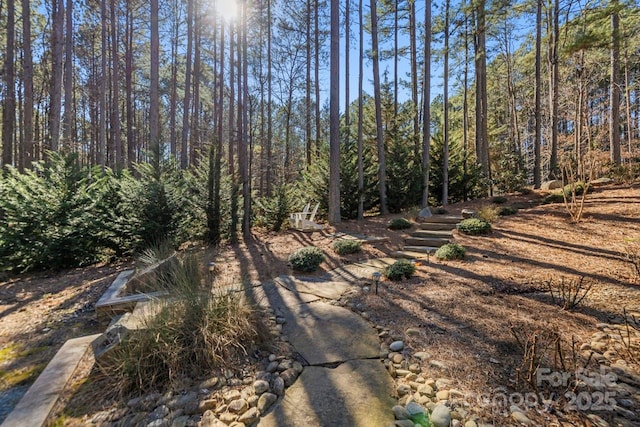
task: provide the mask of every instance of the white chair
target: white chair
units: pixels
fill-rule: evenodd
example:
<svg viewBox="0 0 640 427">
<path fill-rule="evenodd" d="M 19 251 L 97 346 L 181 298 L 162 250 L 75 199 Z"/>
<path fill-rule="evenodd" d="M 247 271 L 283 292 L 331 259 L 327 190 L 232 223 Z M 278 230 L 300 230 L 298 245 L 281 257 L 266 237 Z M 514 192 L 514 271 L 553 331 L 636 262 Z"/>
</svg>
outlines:
<svg viewBox="0 0 640 427">
<path fill-rule="evenodd" d="M 318 202 L 309 214 L 310 203 L 306 205 L 302 212 L 298 212 L 290 214 L 290 222 L 291 228 L 301 231 L 312 231 L 321 230 L 323 226 L 314 222 L 315 216 L 319 207 L 319 203 Z"/>
<path fill-rule="evenodd" d="M 305 219 L 308 214 L 310 206 L 310 203 L 307 203 L 302 212 L 298 212 L 292 213 L 291 212 L 289 220 L 290 222 L 290 226 L 297 229 L 301 227 L 302 220 Z"/>
</svg>

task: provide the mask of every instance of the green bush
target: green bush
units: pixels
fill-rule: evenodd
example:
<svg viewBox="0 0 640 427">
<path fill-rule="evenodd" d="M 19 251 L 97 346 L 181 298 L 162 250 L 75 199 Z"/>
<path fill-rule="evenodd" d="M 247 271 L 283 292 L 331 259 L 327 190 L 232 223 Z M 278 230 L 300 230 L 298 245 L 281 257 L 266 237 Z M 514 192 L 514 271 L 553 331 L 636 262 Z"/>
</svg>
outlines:
<svg viewBox="0 0 640 427">
<path fill-rule="evenodd" d="M 503 196 L 494 196 L 491 200 L 492 203 L 497 204 L 503 204 L 507 202 L 507 198 Z"/>
<path fill-rule="evenodd" d="M 262 197 L 256 200 L 256 206 L 255 213 L 256 217 L 254 225 L 264 227 L 269 230 L 277 232 L 281 230 L 290 213 L 294 211 L 294 206 L 292 189 L 288 185 L 284 184 L 278 186 L 275 190 L 275 195 L 271 197 Z"/>
<path fill-rule="evenodd" d="M 499 208 L 497 212 L 499 216 L 508 216 L 516 214 L 518 211 L 518 209 L 514 207 L 508 206 L 503 206 Z"/>
<path fill-rule="evenodd" d="M 403 277 L 409 279 L 415 272 L 415 267 L 414 263 L 404 259 L 400 259 L 393 264 L 387 267 L 384 271 L 384 275 L 389 279 L 395 281 L 400 281 Z"/>
<path fill-rule="evenodd" d="M 446 260 L 463 259 L 466 253 L 466 249 L 462 246 L 456 243 L 449 243 L 442 246 L 435 252 L 435 256 L 437 259 Z"/>
<path fill-rule="evenodd" d="M 583 194 L 589 187 L 588 185 L 581 181 L 571 184 L 567 184 L 563 189 L 564 194 L 569 198 L 573 196 L 573 192 L 575 189 L 575 195 L 579 196 Z"/>
<path fill-rule="evenodd" d="M 314 246 L 307 246 L 296 251 L 289 256 L 288 260 L 294 270 L 306 272 L 310 272 L 315 271 L 324 260 L 324 254 L 321 249 Z"/>
<path fill-rule="evenodd" d="M 360 252 L 361 250 L 361 242 L 357 240 L 349 239 L 341 239 L 334 242 L 333 248 L 336 253 L 340 255 L 345 255 Z"/>
<path fill-rule="evenodd" d="M 546 204 L 560 203 L 564 203 L 564 197 L 562 193 L 550 193 L 543 199 L 543 203 Z"/>
<path fill-rule="evenodd" d="M 98 168 L 81 167 L 76 155 L 64 155 L 49 152 L 48 161 L 34 163 L 34 169 L 21 172 L 11 167 L 6 167 L 5 177 L 0 179 L 0 269 L 18 271 L 67 268 L 91 264 L 110 254 L 121 254 L 123 241 L 127 239 L 126 232 L 121 225 L 122 219 L 117 210 L 120 201 L 117 180 L 108 170 L 103 172 Z M 113 207 L 115 212 L 108 208 Z"/>
<path fill-rule="evenodd" d="M 490 223 L 484 220 L 477 218 L 470 218 L 462 221 L 455 226 L 461 232 L 465 234 L 474 235 L 486 234 L 490 232 L 492 228 Z"/>
<path fill-rule="evenodd" d="M 390 221 L 389 222 L 387 227 L 392 230 L 401 230 L 411 228 L 412 226 L 411 222 L 404 218 L 397 218 Z"/>
</svg>

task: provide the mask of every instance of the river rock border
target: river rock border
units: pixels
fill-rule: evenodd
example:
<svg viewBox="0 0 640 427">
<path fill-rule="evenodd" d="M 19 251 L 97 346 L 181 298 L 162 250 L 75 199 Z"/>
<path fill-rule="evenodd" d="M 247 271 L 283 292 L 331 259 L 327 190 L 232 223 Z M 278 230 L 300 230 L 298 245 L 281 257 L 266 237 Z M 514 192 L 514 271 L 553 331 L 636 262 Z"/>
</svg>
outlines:
<svg viewBox="0 0 640 427">
<path fill-rule="evenodd" d="M 97 425 L 113 424 L 120 425 L 141 425 L 149 427 L 224 426 L 243 427 L 256 425 L 260 417 L 268 412 L 273 405 L 297 379 L 304 369 L 302 363 L 297 361 L 291 347 L 286 341 L 286 336 L 282 336 L 280 331 L 284 319 L 275 316 L 274 311 L 269 311 L 268 326 L 279 350 L 277 354 L 261 352 L 255 363 L 238 372 L 226 370 L 208 378 L 197 380 L 189 378 L 184 378 L 180 389 L 159 393 L 151 393 L 130 399 L 124 407 L 116 407 L 94 414 L 88 422 Z"/>
</svg>

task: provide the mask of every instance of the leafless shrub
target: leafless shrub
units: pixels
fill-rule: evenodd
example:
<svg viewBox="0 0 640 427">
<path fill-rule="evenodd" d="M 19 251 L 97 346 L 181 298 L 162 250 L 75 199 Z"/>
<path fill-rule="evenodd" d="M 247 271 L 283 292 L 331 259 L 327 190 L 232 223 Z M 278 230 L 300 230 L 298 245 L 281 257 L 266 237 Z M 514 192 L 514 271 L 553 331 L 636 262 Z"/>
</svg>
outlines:
<svg viewBox="0 0 640 427">
<path fill-rule="evenodd" d="M 625 250 L 625 259 L 629 264 L 636 280 L 640 279 L 640 241 L 636 239 L 629 239 L 625 241 L 624 252 Z"/>
<path fill-rule="evenodd" d="M 594 282 L 590 281 L 585 281 L 585 276 L 580 276 L 578 279 L 561 277 L 559 281 L 555 280 L 552 278 L 545 282 L 545 288 L 550 294 L 555 304 L 560 305 L 563 310 L 572 310 L 581 304 L 591 290 Z"/>
<path fill-rule="evenodd" d="M 634 337 L 640 330 L 640 320 L 634 314 L 627 314 L 626 308 L 623 308 L 624 329 L 620 331 L 620 336 L 618 339 L 622 345 L 626 354 L 626 359 L 631 362 L 640 365 L 640 340 Z"/>
<path fill-rule="evenodd" d="M 592 155 L 586 154 L 577 159 L 570 156 L 565 157 L 562 164 L 563 197 L 566 210 L 570 214 L 572 222 L 577 223 L 581 221 L 584 212 L 584 208 L 588 187 L 588 182 L 593 178 L 596 162 L 596 157 Z"/>
<path fill-rule="evenodd" d="M 576 368 L 578 358 L 575 350 L 576 344 L 573 337 L 569 351 L 569 357 L 567 357 L 565 348 L 567 345 L 562 339 L 558 331 L 551 329 L 536 328 L 532 329 L 526 326 L 520 326 L 510 325 L 510 331 L 522 353 L 522 359 L 521 366 L 516 369 L 518 382 L 524 382 L 537 391 L 541 385 L 538 381 L 538 370 L 542 367 L 549 367 L 555 370 L 560 370 L 565 371 Z"/>
</svg>

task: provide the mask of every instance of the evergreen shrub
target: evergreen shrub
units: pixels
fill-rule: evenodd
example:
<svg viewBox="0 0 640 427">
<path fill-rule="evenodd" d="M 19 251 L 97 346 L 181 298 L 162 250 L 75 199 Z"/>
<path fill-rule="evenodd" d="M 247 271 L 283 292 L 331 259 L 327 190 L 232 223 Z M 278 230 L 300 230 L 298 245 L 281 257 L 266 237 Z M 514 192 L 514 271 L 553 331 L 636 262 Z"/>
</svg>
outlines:
<svg viewBox="0 0 640 427">
<path fill-rule="evenodd" d="M 357 240 L 349 239 L 341 239 L 334 242 L 333 248 L 336 253 L 340 255 L 345 255 L 360 252 L 361 250 L 361 242 Z"/>
<path fill-rule="evenodd" d="M 289 256 L 288 260 L 294 270 L 305 272 L 314 272 L 324 260 L 324 254 L 320 248 L 313 246 L 306 246 L 294 252 Z"/>
<path fill-rule="evenodd" d="M 415 267 L 414 263 L 404 259 L 400 259 L 393 264 L 385 268 L 384 273 L 385 277 L 391 280 L 396 281 L 402 280 L 404 278 L 409 279 L 415 272 L 416 267 Z"/>
<path fill-rule="evenodd" d="M 435 253 L 435 258 L 442 260 L 450 260 L 463 259 L 466 253 L 466 249 L 462 246 L 456 243 L 449 243 L 440 247 Z"/>
<path fill-rule="evenodd" d="M 407 229 L 412 227 L 412 223 L 406 219 L 404 218 L 397 218 L 390 221 L 389 222 L 387 227 L 392 230 L 400 230 Z"/>
<path fill-rule="evenodd" d="M 491 224 L 488 222 L 479 218 L 468 218 L 470 219 L 465 219 L 456 225 L 456 228 L 461 232 L 465 234 L 472 235 L 478 235 L 485 234 L 489 233 L 492 229 Z"/>
</svg>

